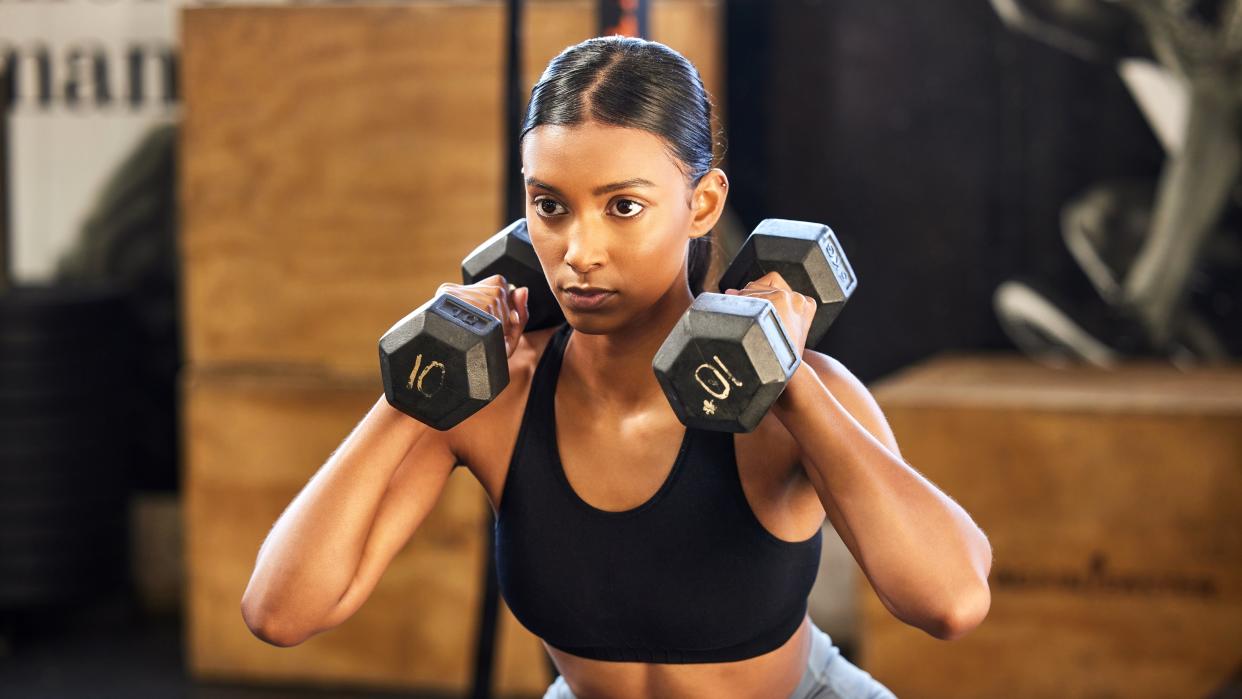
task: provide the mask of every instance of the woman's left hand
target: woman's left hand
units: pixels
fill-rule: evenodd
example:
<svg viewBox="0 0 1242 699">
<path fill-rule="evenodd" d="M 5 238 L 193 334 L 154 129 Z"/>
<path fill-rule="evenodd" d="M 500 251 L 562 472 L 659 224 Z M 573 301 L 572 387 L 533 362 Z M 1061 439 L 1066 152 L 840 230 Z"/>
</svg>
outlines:
<svg viewBox="0 0 1242 699">
<path fill-rule="evenodd" d="M 805 349 L 806 339 L 817 308 L 817 303 L 813 298 L 793 291 L 779 273 L 773 271 L 749 283 L 742 289 L 726 289 L 723 293 L 730 295 L 751 296 L 770 301 L 775 308 L 787 334 L 796 351 L 796 355 L 800 357 Z"/>
</svg>

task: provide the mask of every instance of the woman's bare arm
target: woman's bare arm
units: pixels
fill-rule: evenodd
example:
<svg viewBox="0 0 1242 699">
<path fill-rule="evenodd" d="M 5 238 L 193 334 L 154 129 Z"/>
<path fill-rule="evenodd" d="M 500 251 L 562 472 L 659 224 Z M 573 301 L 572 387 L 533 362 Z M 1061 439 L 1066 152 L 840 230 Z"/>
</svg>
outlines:
<svg viewBox="0 0 1242 699">
<path fill-rule="evenodd" d="M 456 428 L 440 432 L 392 408 L 383 395 L 280 516 L 260 548 L 252 576 L 243 595 L 241 609 L 246 624 L 257 637 L 279 646 L 295 645 L 350 618 L 370 595 L 388 565 L 436 504 L 458 459 L 451 445 Z M 469 285 L 443 284 L 436 293 L 448 293 L 503 321 L 507 358 L 512 358 L 528 318 L 526 287 L 512 290 L 499 274 Z"/>
<path fill-rule="evenodd" d="M 990 606 L 989 575 L 992 559 L 990 543 L 965 510 L 903 460 L 892 432 L 870 392 L 840 362 L 810 350 L 773 411 L 800 444 L 803 464 L 831 520 L 886 607 L 899 619 L 946 641 L 963 635 L 982 621 Z"/>
<path fill-rule="evenodd" d="M 363 419 L 296 496 L 276 522 L 258 552 L 255 568 L 242 598 L 241 611 L 246 624 L 257 637 L 278 646 L 295 645 L 320 632 L 335 627 L 354 613 L 371 593 L 387 566 L 435 505 L 456 462 L 445 433 L 437 431 L 393 409 L 382 395 Z"/>
<path fill-rule="evenodd" d="M 293 646 L 348 619 L 364 603 L 394 557 L 435 506 L 458 460 L 451 443 L 457 427 L 441 433 L 398 411 L 382 396 L 285 509 L 260 547 L 254 570 L 241 599 L 241 616 L 254 635 L 277 646 Z M 503 321 L 505 354 L 511 361 L 528 319 L 526 287 L 512 290 L 498 273 L 474 284 L 442 284 L 436 293 L 448 293 Z"/>
</svg>

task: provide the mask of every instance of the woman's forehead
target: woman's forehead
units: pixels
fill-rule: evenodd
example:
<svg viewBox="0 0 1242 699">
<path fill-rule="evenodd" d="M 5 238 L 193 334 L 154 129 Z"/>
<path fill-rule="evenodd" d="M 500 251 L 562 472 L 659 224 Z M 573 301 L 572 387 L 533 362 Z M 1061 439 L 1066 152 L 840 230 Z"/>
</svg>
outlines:
<svg viewBox="0 0 1242 699">
<path fill-rule="evenodd" d="M 642 129 L 604 125 L 593 122 L 577 125 L 543 125 L 530 130 L 522 142 L 523 175 L 527 178 L 560 186 L 589 188 L 618 181 L 639 178 L 654 182 L 658 186 L 671 186 L 682 175 L 669 153 L 666 143 L 658 136 Z"/>
</svg>

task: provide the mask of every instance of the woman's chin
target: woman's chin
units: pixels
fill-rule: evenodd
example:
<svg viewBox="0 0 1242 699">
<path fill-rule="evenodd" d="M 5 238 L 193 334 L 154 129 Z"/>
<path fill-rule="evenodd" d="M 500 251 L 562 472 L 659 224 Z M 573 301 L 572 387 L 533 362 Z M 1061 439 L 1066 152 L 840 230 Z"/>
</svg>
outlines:
<svg viewBox="0 0 1242 699">
<path fill-rule="evenodd" d="M 589 335 L 607 335 L 625 332 L 635 319 L 616 308 L 604 310 L 585 311 L 563 306 L 562 310 L 567 321 L 574 331 Z"/>
<path fill-rule="evenodd" d="M 590 335 L 603 335 L 610 334 L 616 330 L 615 320 L 603 317 L 598 314 L 584 313 L 576 313 L 568 310 L 565 314 L 566 320 L 575 332 Z"/>
</svg>

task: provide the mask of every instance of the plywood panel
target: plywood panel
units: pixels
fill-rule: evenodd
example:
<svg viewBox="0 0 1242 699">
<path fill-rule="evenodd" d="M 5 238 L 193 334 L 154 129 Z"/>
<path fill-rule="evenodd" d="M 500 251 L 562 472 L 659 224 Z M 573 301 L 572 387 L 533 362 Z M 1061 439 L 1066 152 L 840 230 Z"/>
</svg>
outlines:
<svg viewBox="0 0 1242 699">
<path fill-rule="evenodd" d="M 874 387 L 909 462 L 963 505 L 990 538 L 994 551 L 991 612 L 983 624 L 963 639 L 945 643 L 894 620 L 869 588 L 864 590 L 863 665 L 902 697 L 1203 697 L 1225 683 L 1242 661 L 1242 531 L 1237 514 L 1242 497 L 1242 366 L 1183 373 L 1169 366 L 1139 363 L 1114 372 L 1083 368 L 1058 372 L 1015 357 L 949 357 L 936 359 Z"/>
<path fill-rule="evenodd" d="M 186 501 L 187 655 L 191 671 L 199 678 L 269 682 L 385 686 L 465 692 L 472 677 L 485 548 L 485 530 L 493 518 L 481 487 L 466 468 L 456 468 L 438 504 L 385 573 L 373 594 L 351 620 L 294 648 L 274 648 L 253 637 L 240 616 L 240 599 L 253 567 L 258 548 L 283 510 L 379 397 L 379 389 L 366 381 L 273 371 L 217 370 L 188 372 L 184 381 L 186 450 L 185 495 Z M 505 635 L 499 646 L 497 688 L 501 695 L 540 696 L 550 680 L 542 645 L 502 606 L 501 625 Z"/>
<path fill-rule="evenodd" d="M 421 2 L 407 5 L 238 8 L 192 8 L 183 13 L 184 116 L 181 141 L 180 204 L 187 356 L 193 363 L 292 363 L 355 372 L 374 372 L 378 336 L 433 294 L 441 282 L 458 280 L 460 259 L 501 225 L 505 127 L 501 113 L 505 27 L 501 3 Z M 653 38 L 669 44 L 695 61 L 720 106 L 722 85 L 720 6 L 713 1 L 669 0 L 653 4 Z M 525 79 L 530 86 L 555 53 L 594 34 L 594 3 L 550 0 L 528 5 Z"/>
<path fill-rule="evenodd" d="M 503 16 L 499 3 L 422 2 L 405 5 L 187 9 L 182 15 L 184 110 L 180 196 L 183 215 L 181 244 L 188 357 L 195 363 L 290 363 L 374 373 L 378 337 L 405 314 L 432 296 L 440 282 L 460 279 L 459 260 L 499 226 L 501 213 Z"/>
<path fill-rule="evenodd" d="M 544 0 L 525 4 L 522 78 L 525 85 L 523 93 L 523 105 L 529 98 L 531 89 L 535 85 L 549 61 L 566 48 L 596 35 L 595 3 L 590 0 Z M 515 132 L 521 127 L 515 124 Z"/>
</svg>

